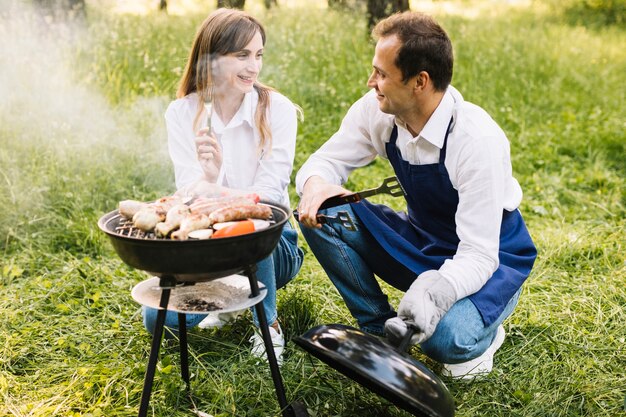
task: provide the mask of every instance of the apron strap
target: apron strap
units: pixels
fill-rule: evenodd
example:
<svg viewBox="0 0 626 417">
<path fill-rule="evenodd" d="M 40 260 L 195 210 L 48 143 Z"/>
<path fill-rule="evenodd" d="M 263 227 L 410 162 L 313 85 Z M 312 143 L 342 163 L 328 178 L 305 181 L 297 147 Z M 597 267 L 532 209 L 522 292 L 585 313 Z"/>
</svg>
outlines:
<svg viewBox="0 0 626 417">
<path fill-rule="evenodd" d="M 450 121 L 447 128 L 443 146 L 440 152 L 439 160 L 439 164 L 443 164 L 445 160 L 446 154 L 448 137 L 451 131 L 453 122 L 453 117 L 451 117 Z"/>
</svg>

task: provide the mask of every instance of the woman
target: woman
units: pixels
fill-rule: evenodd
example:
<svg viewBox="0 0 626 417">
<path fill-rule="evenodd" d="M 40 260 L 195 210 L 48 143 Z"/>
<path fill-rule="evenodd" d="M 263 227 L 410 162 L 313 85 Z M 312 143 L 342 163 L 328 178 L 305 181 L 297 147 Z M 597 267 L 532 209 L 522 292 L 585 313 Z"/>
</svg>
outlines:
<svg viewBox="0 0 626 417">
<path fill-rule="evenodd" d="M 294 160 L 298 110 L 287 98 L 258 81 L 266 37 L 264 29 L 258 21 L 241 10 L 219 9 L 209 15 L 197 32 L 177 94 L 177 99 L 170 104 L 165 115 L 168 134 L 168 147 L 175 171 L 177 193 L 187 195 L 224 195 L 256 193 L 264 199 L 290 206 L 287 189 Z M 267 295 L 262 302 L 269 325 L 277 359 L 281 363 L 284 344 L 284 336 L 277 320 L 276 291 L 292 279 L 299 270 L 303 259 L 303 252 L 297 245 L 297 233 L 288 221 L 285 226 L 278 246 L 270 256 L 258 264 L 257 277 L 267 288 Z M 253 308 L 254 322 L 257 328 L 251 340 L 253 355 L 265 357 L 265 348 L 258 327 L 258 320 Z M 215 321 L 215 317 L 199 314 L 187 314 L 187 326 L 192 327 L 202 322 Z M 155 326 L 156 310 L 144 307 L 144 325 L 151 331 Z M 175 329 L 179 324 L 176 313 L 168 312 L 165 325 Z"/>
</svg>

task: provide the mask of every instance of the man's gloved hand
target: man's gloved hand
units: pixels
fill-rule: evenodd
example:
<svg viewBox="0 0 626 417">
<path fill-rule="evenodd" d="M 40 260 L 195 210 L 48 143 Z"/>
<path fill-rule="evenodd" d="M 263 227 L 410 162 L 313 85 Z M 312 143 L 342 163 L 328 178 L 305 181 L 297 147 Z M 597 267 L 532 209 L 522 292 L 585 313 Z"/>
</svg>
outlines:
<svg viewBox="0 0 626 417">
<path fill-rule="evenodd" d="M 385 324 L 385 333 L 391 340 L 401 340 L 408 330 L 405 320 L 410 320 L 414 322 L 418 330 L 411 339 L 411 344 L 418 344 L 428 339 L 434 332 L 437 325 L 443 316 L 457 300 L 456 291 L 448 281 L 436 270 L 430 270 L 421 274 L 413 283 L 400 302 L 398 310 L 398 316 L 387 320 Z"/>
</svg>

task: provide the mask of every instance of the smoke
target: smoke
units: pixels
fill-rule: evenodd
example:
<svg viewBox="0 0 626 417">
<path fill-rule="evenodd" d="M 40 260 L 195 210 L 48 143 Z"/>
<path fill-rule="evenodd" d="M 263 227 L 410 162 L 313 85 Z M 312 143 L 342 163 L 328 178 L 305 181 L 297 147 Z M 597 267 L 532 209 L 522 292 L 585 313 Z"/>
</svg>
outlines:
<svg viewBox="0 0 626 417">
<path fill-rule="evenodd" d="M 81 148 L 93 146 L 94 141 L 115 145 L 125 142 L 136 133 L 128 129 L 132 124 L 133 111 L 122 113 L 111 107 L 102 95 L 93 86 L 81 84 L 72 71 L 72 52 L 79 48 L 88 48 L 90 40 L 87 31 L 76 22 L 53 22 L 29 8 L 13 4 L 8 13 L 0 18 L 0 108 L 0 119 L 4 127 L 26 133 L 25 139 L 30 141 L 39 139 L 45 144 L 55 139 L 54 148 L 61 151 L 70 146 L 74 152 Z M 161 111 L 155 121 L 155 131 L 147 134 L 163 137 L 162 114 L 164 110 L 164 99 L 157 98 L 155 103 L 148 103 L 144 100 L 139 100 L 137 111 L 144 116 L 146 107 Z"/>
<path fill-rule="evenodd" d="M 3 214 L 0 224 L 0 232 L 5 232 L 27 217 L 32 220 L 48 209 L 50 198 L 45 201 L 44 194 L 52 189 L 78 190 L 82 187 L 93 188 L 83 194 L 96 193 L 102 188 L 96 179 L 84 180 L 98 176 L 133 175 L 151 186 L 165 188 L 173 182 L 167 149 L 163 115 L 169 99 L 162 97 L 141 98 L 123 108 L 113 107 L 95 85 L 81 81 L 72 67 L 76 60 L 76 51 L 89 47 L 89 32 L 77 22 L 53 21 L 18 1 L 10 1 L 0 12 L 0 210 Z M 118 157 L 124 153 L 136 153 L 143 166 L 135 167 Z M 128 190 L 127 198 L 133 198 L 132 190 Z"/>
</svg>

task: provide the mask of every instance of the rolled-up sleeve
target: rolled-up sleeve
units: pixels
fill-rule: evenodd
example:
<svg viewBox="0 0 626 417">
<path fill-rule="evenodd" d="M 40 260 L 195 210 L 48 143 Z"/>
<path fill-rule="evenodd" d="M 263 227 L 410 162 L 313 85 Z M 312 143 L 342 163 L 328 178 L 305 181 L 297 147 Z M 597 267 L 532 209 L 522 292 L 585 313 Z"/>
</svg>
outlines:
<svg viewBox="0 0 626 417">
<path fill-rule="evenodd" d="M 445 261 L 439 271 L 454 285 L 460 299 L 479 291 L 499 266 L 499 237 L 502 218 L 505 175 L 504 167 L 500 160 L 502 156 L 500 149 L 506 138 L 487 136 L 468 141 L 459 150 L 454 169 L 448 169 L 455 173 L 453 181 L 459 195 L 459 202 L 455 217 L 456 231 L 460 240 L 457 251 L 453 258 Z"/>
<path fill-rule="evenodd" d="M 309 158 L 299 171 L 296 177 L 296 191 L 300 195 L 307 179 L 313 176 L 320 176 L 330 183 L 341 185 L 346 182 L 350 174 L 354 169 L 365 166 L 373 160 L 379 153 L 373 142 L 381 139 L 376 135 L 375 122 L 368 115 L 371 111 L 366 95 L 352 105 L 344 118 L 338 131 L 313 154 Z"/>
</svg>

